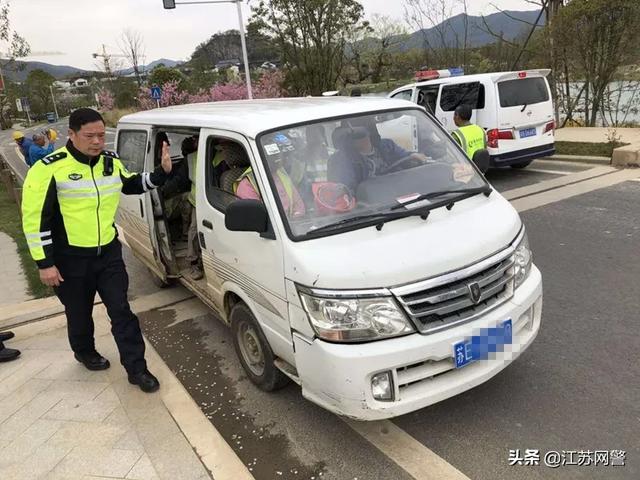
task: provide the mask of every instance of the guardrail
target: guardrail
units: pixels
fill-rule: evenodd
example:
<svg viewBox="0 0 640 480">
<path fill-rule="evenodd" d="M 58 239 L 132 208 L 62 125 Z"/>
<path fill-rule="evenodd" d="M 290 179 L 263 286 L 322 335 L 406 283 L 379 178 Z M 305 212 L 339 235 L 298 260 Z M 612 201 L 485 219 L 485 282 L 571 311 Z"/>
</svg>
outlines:
<svg viewBox="0 0 640 480">
<path fill-rule="evenodd" d="M 18 207 L 21 206 L 22 196 L 22 188 L 20 180 L 16 174 L 12 169 L 10 163 L 6 160 L 4 156 L 0 154 L 0 176 L 10 197 L 14 200 Z M 21 215 L 21 209 L 19 208 L 18 209 Z"/>
</svg>

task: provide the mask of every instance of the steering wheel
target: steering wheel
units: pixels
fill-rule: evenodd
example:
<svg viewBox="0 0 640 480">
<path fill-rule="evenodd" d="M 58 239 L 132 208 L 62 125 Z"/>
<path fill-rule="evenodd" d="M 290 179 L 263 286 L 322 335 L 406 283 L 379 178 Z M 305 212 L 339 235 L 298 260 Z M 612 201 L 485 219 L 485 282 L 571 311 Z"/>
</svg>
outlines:
<svg viewBox="0 0 640 480">
<path fill-rule="evenodd" d="M 397 160 L 384 170 L 384 174 L 392 173 L 398 171 L 402 165 L 410 161 L 415 162 L 420 162 L 420 164 L 424 164 L 424 162 L 415 158 L 411 154 Z M 414 165 L 417 166 L 419 165 Z"/>
</svg>

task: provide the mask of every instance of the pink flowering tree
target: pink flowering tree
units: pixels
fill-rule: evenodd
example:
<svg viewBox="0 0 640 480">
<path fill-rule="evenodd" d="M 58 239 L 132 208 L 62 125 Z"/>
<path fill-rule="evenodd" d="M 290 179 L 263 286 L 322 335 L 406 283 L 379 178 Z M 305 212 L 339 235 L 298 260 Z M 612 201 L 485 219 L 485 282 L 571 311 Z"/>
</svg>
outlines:
<svg viewBox="0 0 640 480">
<path fill-rule="evenodd" d="M 208 89 L 201 89 L 193 95 L 179 88 L 179 83 L 174 81 L 163 84 L 160 102 L 161 107 L 184 104 L 246 99 L 248 98 L 246 84 L 238 79 L 230 82 L 217 84 Z M 276 98 L 283 97 L 286 93 L 282 86 L 284 76 L 280 71 L 264 73 L 258 81 L 254 83 L 253 88 L 254 98 Z M 149 88 L 145 87 L 140 90 L 138 97 L 140 108 L 144 110 L 157 108 L 157 101 L 151 98 Z"/>
<path fill-rule="evenodd" d="M 100 106 L 103 111 L 109 111 L 113 110 L 115 101 L 113 95 L 110 90 L 105 88 L 101 88 L 98 92 L 98 101 Z"/>
</svg>

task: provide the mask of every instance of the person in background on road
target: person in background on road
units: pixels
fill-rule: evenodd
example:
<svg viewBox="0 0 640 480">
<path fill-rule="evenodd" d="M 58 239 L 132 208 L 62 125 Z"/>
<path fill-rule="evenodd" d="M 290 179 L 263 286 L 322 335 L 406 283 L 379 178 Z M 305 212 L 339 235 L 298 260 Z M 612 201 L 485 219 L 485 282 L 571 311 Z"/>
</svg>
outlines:
<svg viewBox="0 0 640 480">
<path fill-rule="evenodd" d="M 29 149 L 33 143 L 31 139 L 25 137 L 25 134 L 21 131 L 14 131 L 13 134 L 13 138 L 16 144 L 20 149 L 25 161 L 28 166 L 29 156 Z"/>
<path fill-rule="evenodd" d="M 0 332 L 0 362 L 6 362 L 14 360 L 20 355 L 20 351 L 18 350 L 5 347 L 3 342 L 8 340 L 14 337 L 13 332 Z"/>
<path fill-rule="evenodd" d="M 96 351 L 92 313 L 95 294 L 99 293 L 111 320 L 111 327 L 129 383 L 137 385 L 146 393 L 158 390 L 160 382 L 149 372 L 145 359 L 145 346 L 137 316 L 131 311 L 127 296 L 128 277 L 114 223 L 121 193 L 139 195 L 163 184 L 172 168 L 169 145 L 163 144 L 161 164 L 155 171 L 138 174 L 129 173 L 115 152 L 105 151 L 105 122 L 97 111 L 81 107 L 69 116 L 69 139 L 66 145 L 40 160 L 28 171 L 23 187 L 22 209 L 23 229 L 31 255 L 38 266 L 41 282 L 52 287 L 65 308 L 69 340 L 75 359 L 91 370 L 109 369 L 110 363 Z"/>
<path fill-rule="evenodd" d="M 29 149 L 29 154 L 27 164 L 31 167 L 39 160 L 53 152 L 56 143 L 50 139 L 51 134 L 48 130 L 47 132 L 33 135 L 33 142 Z"/>
<path fill-rule="evenodd" d="M 455 109 L 454 116 L 454 123 L 459 128 L 452 133 L 453 138 L 462 148 L 470 159 L 473 159 L 475 152 L 482 149 L 486 149 L 487 145 L 487 139 L 485 130 L 481 127 L 475 124 L 471 124 L 470 120 L 472 116 L 472 110 L 470 106 L 466 105 L 460 105 Z"/>
</svg>

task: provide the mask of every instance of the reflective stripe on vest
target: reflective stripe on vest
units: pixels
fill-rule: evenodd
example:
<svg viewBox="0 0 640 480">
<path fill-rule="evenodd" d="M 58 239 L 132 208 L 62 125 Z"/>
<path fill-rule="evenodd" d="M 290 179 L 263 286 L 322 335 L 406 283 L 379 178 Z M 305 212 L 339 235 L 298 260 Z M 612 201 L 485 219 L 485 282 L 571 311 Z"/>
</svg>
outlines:
<svg viewBox="0 0 640 480">
<path fill-rule="evenodd" d="M 471 160 L 476 151 L 486 147 L 485 138 L 485 131 L 479 126 L 471 123 L 470 125 L 462 126 L 452 133 L 459 141 L 463 149 Z"/>
</svg>

